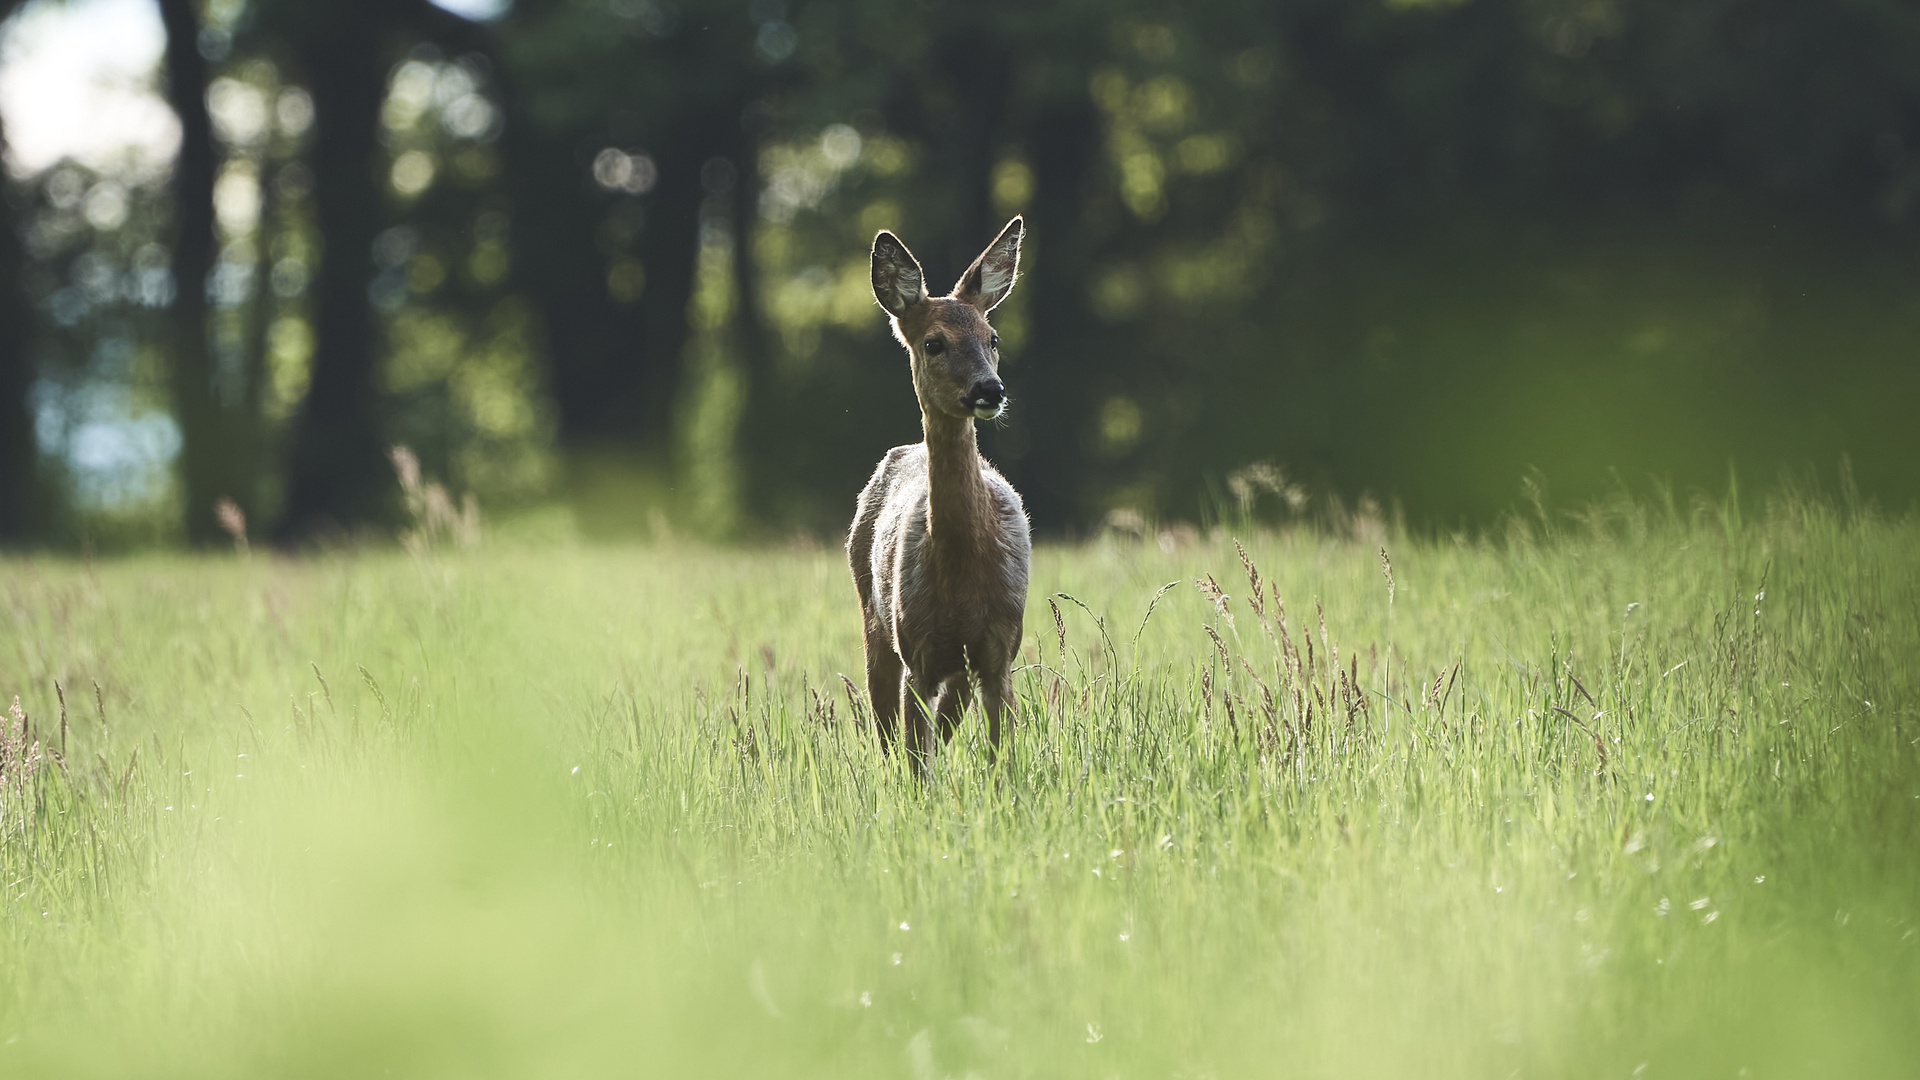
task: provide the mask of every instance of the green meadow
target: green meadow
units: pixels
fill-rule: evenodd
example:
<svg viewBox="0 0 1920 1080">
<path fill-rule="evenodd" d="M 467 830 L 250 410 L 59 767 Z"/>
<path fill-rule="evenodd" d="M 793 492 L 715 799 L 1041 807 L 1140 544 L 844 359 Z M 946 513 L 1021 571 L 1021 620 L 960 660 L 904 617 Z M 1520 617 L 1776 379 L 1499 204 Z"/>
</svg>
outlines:
<svg viewBox="0 0 1920 1080">
<path fill-rule="evenodd" d="M 0 693 L 20 701 L 0 754 L 0 1075 L 122 1077 L 898 1076 L 903 1077 L 1911 1077 L 1920 1041 L 1920 522 L 1783 490 L 1761 510 L 1626 500 L 1522 517 L 1482 536 L 1408 536 L 1373 520 L 1104 540 L 1037 551 L 1012 755 L 989 768 L 977 718 L 943 751 L 926 782 L 881 753 L 843 676 L 861 677 L 858 612 L 842 554 L 835 548 L 600 547 L 494 537 L 476 550 L 0 562 Z"/>
</svg>

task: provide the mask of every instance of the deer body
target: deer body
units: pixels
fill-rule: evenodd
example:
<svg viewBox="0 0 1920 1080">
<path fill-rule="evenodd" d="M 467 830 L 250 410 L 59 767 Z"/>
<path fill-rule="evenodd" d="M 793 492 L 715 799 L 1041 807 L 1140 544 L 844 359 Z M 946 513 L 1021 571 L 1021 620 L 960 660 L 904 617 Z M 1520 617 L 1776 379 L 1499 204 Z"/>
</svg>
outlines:
<svg viewBox="0 0 1920 1080">
<path fill-rule="evenodd" d="M 1017 217 L 975 262 L 948 297 L 927 297 L 919 265 L 890 232 L 876 237 L 873 270 L 875 292 L 909 353 L 925 441 L 889 451 L 860 495 L 848 543 L 849 561 L 862 607 L 868 690 L 883 748 L 891 748 L 904 715 L 907 748 L 916 766 L 924 770 L 935 732 L 948 740 L 971 701 L 975 678 L 980 683 L 993 751 L 1012 712 L 1011 666 L 1021 640 L 1030 562 L 1030 532 L 1019 494 L 979 454 L 973 421 L 1001 415 L 1005 391 L 997 376 L 998 342 L 985 316 L 1012 288 L 1023 226 Z"/>
</svg>

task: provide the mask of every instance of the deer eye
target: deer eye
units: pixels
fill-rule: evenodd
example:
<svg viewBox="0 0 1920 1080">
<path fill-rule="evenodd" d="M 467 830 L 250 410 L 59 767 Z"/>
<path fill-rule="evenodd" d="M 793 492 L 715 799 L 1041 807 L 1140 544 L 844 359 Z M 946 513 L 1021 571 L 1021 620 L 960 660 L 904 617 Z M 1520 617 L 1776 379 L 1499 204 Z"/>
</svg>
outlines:
<svg viewBox="0 0 1920 1080">
<path fill-rule="evenodd" d="M 1000 346 L 1000 340 L 996 332 L 992 335 L 991 342 L 992 347 L 997 350 Z"/>
<path fill-rule="evenodd" d="M 940 337 L 934 336 L 928 338 L 923 344 L 924 351 L 930 355 L 934 355 L 940 353 L 944 348 L 944 340 Z"/>
</svg>

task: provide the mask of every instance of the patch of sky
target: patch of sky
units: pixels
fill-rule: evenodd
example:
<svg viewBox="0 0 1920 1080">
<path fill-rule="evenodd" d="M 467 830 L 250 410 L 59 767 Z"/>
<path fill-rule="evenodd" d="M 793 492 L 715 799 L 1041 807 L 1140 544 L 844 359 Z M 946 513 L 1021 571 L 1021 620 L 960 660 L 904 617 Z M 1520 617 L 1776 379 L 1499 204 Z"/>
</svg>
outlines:
<svg viewBox="0 0 1920 1080">
<path fill-rule="evenodd" d="M 435 5 L 462 17 L 476 21 L 484 21 L 498 18 L 504 15 L 512 7 L 512 0 L 431 0 Z"/>
<path fill-rule="evenodd" d="M 114 511 L 150 502 L 163 494 L 181 447 L 181 434 L 175 421 L 163 411 L 141 407 L 127 386 L 94 381 L 71 388 L 44 378 L 36 383 L 29 397 L 35 420 L 35 436 L 41 454 L 64 461 L 69 471 L 73 497 L 81 508 Z"/>
<path fill-rule="evenodd" d="M 8 141 L 7 169 L 17 178 L 31 178 L 67 157 L 127 181 L 156 177 L 168 168 L 177 150 L 180 134 L 177 119 L 157 91 L 155 76 L 164 47 L 165 33 L 153 0 L 33 0 L 0 26 L 0 117 L 4 117 Z"/>
</svg>

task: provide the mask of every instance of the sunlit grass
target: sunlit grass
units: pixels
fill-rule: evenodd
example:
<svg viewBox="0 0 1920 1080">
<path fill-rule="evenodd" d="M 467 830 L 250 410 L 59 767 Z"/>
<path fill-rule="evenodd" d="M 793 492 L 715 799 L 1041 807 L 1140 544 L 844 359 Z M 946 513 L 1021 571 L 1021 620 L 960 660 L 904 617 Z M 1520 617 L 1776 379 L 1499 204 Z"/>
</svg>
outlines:
<svg viewBox="0 0 1920 1080">
<path fill-rule="evenodd" d="M 1209 1076 L 1292 1075 L 1895 1076 L 1920 1059 L 1920 723 L 1920 527 L 1785 499 L 1760 523 L 1621 505 L 1510 529 L 1496 542 L 1258 532 L 1242 537 L 1265 588 L 1255 611 L 1247 568 L 1227 535 L 1188 545 L 1113 543 L 1038 553 L 1013 760 L 992 771 L 971 722 L 923 786 L 878 753 L 841 676 L 860 673 L 857 610 L 840 553 L 568 548 L 441 555 L 6 563 L 0 671 L 34 728 L 4 765 L 0 1069 L 9 1075 L 599 1075 Z"/>
</svg>

